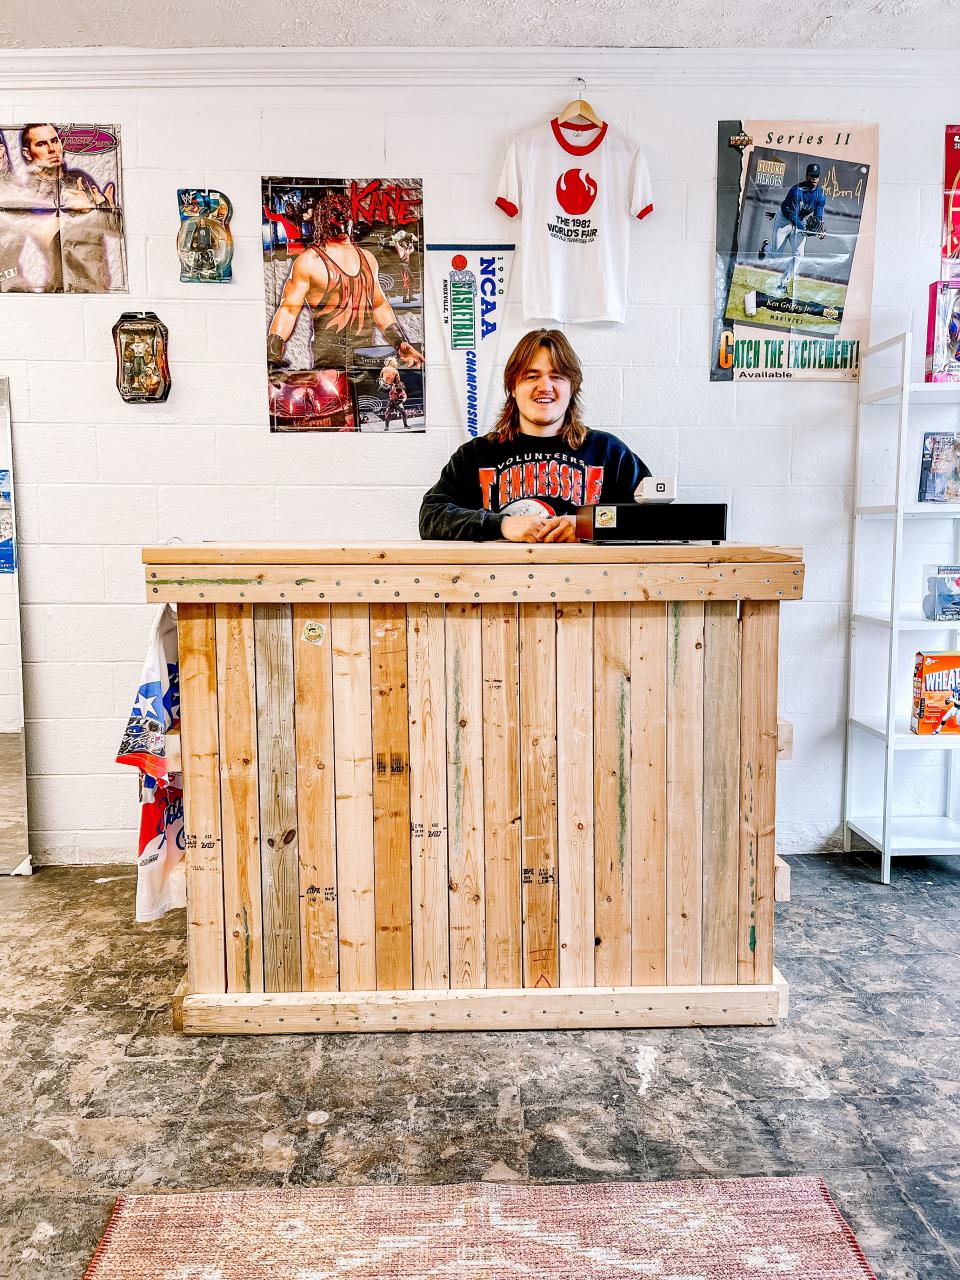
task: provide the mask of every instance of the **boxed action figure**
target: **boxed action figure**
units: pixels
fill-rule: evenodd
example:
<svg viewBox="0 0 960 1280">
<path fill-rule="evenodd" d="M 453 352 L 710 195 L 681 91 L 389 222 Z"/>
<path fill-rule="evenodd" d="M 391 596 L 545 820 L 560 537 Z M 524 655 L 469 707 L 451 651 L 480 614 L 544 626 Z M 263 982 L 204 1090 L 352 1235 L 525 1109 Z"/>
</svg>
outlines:
<svg viewBox="0 0 960 1280">
<path fill-rule="evenodd" d="M 925 382 L 960 381 L 960 282 L 938 281 L 930 284 L 929 293 L 927 337 L 925 367 Z"/>
<path fill-rule="evenodd" d="M 958 464 L 958 436 L 951 432 L 929 432 L 924 434 L 918 494 L 918 502 L 955 502 L 960 500 L 960 468 Z"/>
<path fill-rule="evenodd" d="M 960 733 L 957 717 L 960 710 L 960 653 L 951 651 L 943 652 L 929 652 L 921 651 L 916 654 L 913 687 L 913 706 L 910 724 L 911 732 L 920 735 L 934 735 L 942 733 Z"/>
<path fill-rule="evenodd" d="M 952 124 L 945 127 L 943 213 L 943 232 L 941 254 L 941 280 L 948 281 L 960 278 L 960 126 Z"/>
<path fill-rule="evenodd" d="M 936 621 L 960 621 L 960 565 L 939 565 L 929 564 L 924 567 L 925 591 L 922 601 L 922 613 L 925 618 Z"/>
</svg>

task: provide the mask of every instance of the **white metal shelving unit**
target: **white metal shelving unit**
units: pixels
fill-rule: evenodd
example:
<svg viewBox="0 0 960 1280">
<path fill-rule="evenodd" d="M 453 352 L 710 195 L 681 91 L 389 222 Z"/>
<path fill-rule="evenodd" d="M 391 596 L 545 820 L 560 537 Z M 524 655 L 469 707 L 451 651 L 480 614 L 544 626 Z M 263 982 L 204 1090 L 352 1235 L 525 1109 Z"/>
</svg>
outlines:
<svg viewBox="0 0 960 1280">
<path fill-rule="evenodd" d="M 866 360 L 899 347 L 899 379 L 869 392 L 862 381 L 857 416 L 847 721 L 844 778 L 844 848 L 849 850 L 854 831 L 881 852 L 881 882 L 889 884 L 893 857 L 960 853 L 960 820 L 954 816 L 953 761 L 960 744 L 960 735 L 931 737 L 911 734 L 905 708 L 912 689 L 905 690 L 902 681 L 904 643 L 916 648 L 957 648 L 960 626 L 925 620 L 916 601 L 915 582 L 904 583 L 904 533 L 918 521 L 935 520 L 949 523 L 954 562 L 960 562 L 960 504 L 918 504 L 911 479 L 918 467 L 924 424 L 910 424 L 910 409 L 918 405 L 957 406 L 956 430 L 960 430 L 960 383 L 910 383 L 911 335 L 904 333 L 866 349 L 860 377 L 866 377 Z M 893 504 L 871 505 L 863 502 L 863 455 L 872 442 L 871 408 L 883 404 L 897 407 L 897 426 Z M 897 760 L 916 758 L 917 752 L 942 753 L 941 813 L 901 812 L 895 801 Z M 891 545 L 883 569 L 889 570 L 889 602 L 861 596 L 866 528 L 875 521 L 883 522 Z M 862 695 L 863 665 L 870 662 L 869 643 L 875 656 L 878 638 L 887 660 L 870 671 L 874 687 L 882 687 L 883 696 L 874 701 Z"/>
</svg>

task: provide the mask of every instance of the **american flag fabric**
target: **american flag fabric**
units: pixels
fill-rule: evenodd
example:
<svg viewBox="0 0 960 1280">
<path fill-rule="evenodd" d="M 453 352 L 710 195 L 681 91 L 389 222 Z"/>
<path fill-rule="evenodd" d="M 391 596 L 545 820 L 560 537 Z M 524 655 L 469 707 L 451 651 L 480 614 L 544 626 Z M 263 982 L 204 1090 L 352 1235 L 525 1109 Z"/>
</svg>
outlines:
<svg viewBox="0 0 960 1280">
<path fill-rule="evenodd" d="M 185 887 L 182 774 L 168 771 L 164 734 L 179 722 L 180 712 L 176 614 L 168 604 L 160 609 L 151 631 L 147 654 L 134 701 L 116 761 L 140 770 L 140 825 L 137 867 L 136 921 L 145 922 L 157 919 L 171 909 L 185 906 Z"/>
</svg>

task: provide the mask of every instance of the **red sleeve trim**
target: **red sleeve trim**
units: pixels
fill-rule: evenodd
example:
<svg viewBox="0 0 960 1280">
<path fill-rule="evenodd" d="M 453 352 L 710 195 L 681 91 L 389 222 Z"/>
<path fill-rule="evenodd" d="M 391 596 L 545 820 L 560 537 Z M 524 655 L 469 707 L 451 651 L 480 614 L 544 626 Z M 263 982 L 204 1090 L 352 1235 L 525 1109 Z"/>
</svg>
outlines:
<svg viewBox="0 0 960 1280">
<path fill-rule="evenodd" d="M 638 212 L 636 216 L 638 220 L 641 220 L 653 211 L 653 204 L 650 203 Z"/>
<path fill-rule="evenodd" d="M 510 217 L 516 217 L 519 211 L 516 205 L 502 197 L 497 197 L 495 204 L 499 208 Z"/>
</svg>

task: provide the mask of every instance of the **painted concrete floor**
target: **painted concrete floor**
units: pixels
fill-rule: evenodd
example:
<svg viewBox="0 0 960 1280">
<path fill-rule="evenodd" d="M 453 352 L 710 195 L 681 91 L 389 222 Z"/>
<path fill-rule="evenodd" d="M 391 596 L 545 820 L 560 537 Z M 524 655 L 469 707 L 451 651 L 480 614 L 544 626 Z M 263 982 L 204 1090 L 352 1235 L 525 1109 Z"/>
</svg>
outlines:
<svg viewBox="0 0 960 1280">
<path fill-rule="evenodd" d="M 776 1029 L 184 1039 L 171 1031 L 167 1002 L 184 966 L 182 911 L 150 926 L 133 925 L 133 874 L 113 868 L 48 868 L 30 879 L 0 879 L 0 1276 L 14 1280 L 80 1280 L 118 1193 L 263 1186 L 500 1180 L 562 1182 L 822 1173 L 882 1280 L 960 1280 L 960 864 L 947 859 L 895 864 L 893 887 L 877 885 L 874 866 L 851 855 L 793 859 L 793 901 L 778 908 L 778 963 L 792 985 L 790 1018 Z"/>
</svg>

